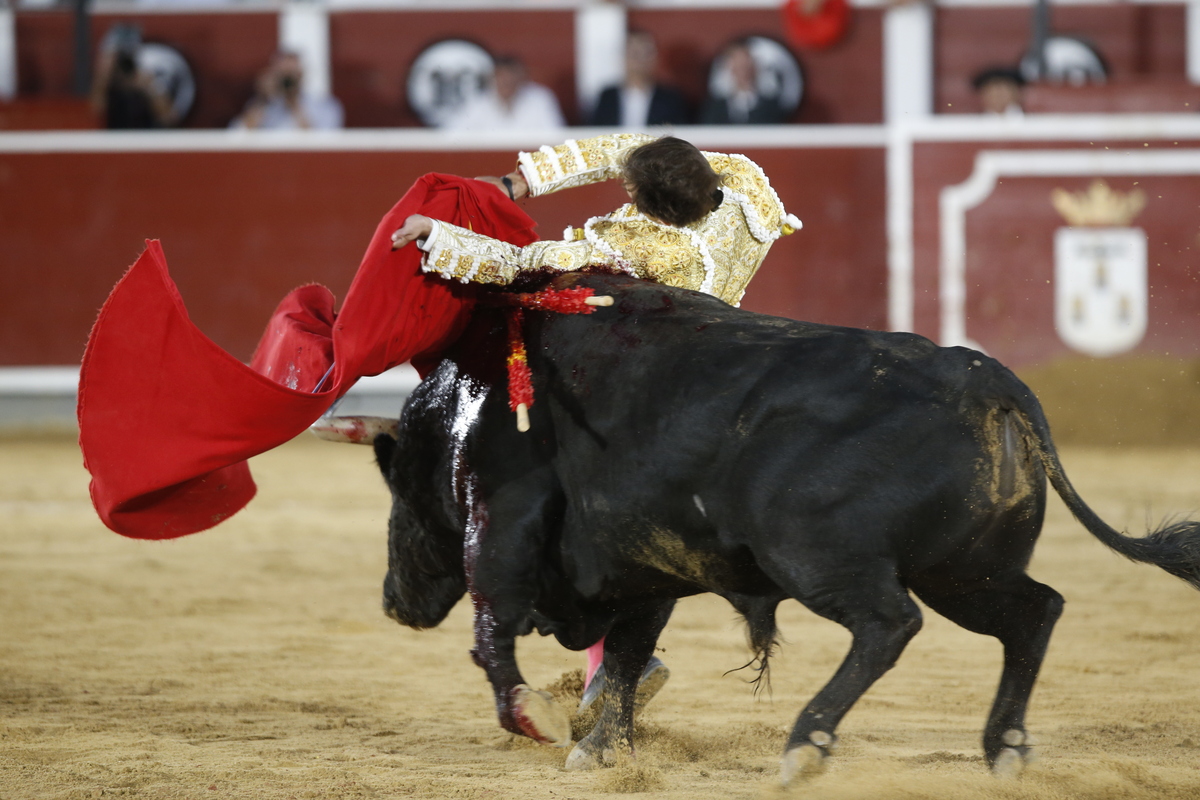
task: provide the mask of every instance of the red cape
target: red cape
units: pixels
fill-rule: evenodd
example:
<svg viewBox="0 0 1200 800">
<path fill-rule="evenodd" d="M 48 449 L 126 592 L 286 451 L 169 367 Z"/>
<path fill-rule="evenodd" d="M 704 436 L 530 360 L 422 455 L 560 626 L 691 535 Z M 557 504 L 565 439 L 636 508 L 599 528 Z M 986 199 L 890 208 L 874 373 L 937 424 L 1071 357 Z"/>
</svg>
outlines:
<svg viewBox="0 0 1200 800">
<path fill-rule="evenodd" d="M 419 179 L 378 225 L 340 311 L 335 316 L 333 294 L 319 285 L 302 286 L 285 297 L 269 323 L 249 367 L 213 343 L 190 321 L 158 241 L 152 241 L 110 294 L 89 337 L 81 370 L 78 403 L 81 448 L 91 480 L 91 499 L 102 521 L 117 533 L 143 539 L 173 538 L 211 528 L 244 507 L 256 492 L 246 460 L 300 434 L 359 379 L 411 360 L 421 370 L 433 366 L 439 353 L 459 335 L 473 306 L 474 288 L 423 274 L 415 245 L 392 251 L 390 235 L 411 214 L 422 213 L 522 246 L 535 240 L 534 222 L 493 185 L 448 175 L 430 174 Z"/>
</svg>

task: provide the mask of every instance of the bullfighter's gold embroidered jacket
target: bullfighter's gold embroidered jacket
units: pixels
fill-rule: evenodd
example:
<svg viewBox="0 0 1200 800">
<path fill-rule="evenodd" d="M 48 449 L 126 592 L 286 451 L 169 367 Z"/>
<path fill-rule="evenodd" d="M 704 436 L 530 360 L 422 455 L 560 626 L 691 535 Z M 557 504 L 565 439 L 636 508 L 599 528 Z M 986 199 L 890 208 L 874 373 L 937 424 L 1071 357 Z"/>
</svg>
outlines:
<svg viewBox="0 0 1200 800">
<path fill-rule="evenodd" d="M 568 228 L 563 241 L 539 241 L 521 248 L 438 220 L 428 238 L 418 244 L 426 252 L 422 269 L 450 279 L 498 285 L 510 284 L 523 270 L 573 271 L 596 265 L 617 269 L 639 278 L 708 293 L 736 306 L 775 239 L 800 227 L 798 219 L 788 215 L 761 168 L 744 156 L 705 152 L 705 157 L 722 179 L 723 202 L 717 209 L 691 225 L 677 227 L 649 219 L 630 203 L 605 216 L 593 217 L 581 228 Z M 626 154 L 655 137 L 639 134 L 611 134 L 520 153 L 518 163 L 533 196 L 619 177 Z"/>
</svg>

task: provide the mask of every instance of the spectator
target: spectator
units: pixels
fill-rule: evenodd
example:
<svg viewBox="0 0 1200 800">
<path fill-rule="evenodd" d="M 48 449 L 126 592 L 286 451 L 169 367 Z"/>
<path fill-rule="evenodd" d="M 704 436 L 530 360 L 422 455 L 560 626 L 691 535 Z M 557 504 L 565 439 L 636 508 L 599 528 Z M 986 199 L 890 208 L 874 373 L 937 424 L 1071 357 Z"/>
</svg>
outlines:
<svg viewBox="0 0 1200 800">
<path fill-rule="evenodd" d="M 495 60 L 492 86 L 487 90 L 468 99 L 461 110 L 448 119 L 445 128 L 456 130 L 491 130 L 546 129 L 563 127 L 564 121 L 557 98 L 550 89 L 529 80 L 525 66 L 518 58 L 502 55 Z"/>
<path fill-rule="evenodd" d="M 723 55 L 723 66 L 728 72 L 732 82 L 732 89 L 726 96 L 710 95 L 706 101 L 701 116 L 700 124 L 770 124 L 783 122 L 785 114 L 778 98 L 762 94 L 759 87 L 757 68 L 747 41 L 738 41 L 729 46 Z"/>
<path fill-rule="evenodd" d="M 972 83 L 984 113 L 1008 116 L 1023 116 L 1022 97 L 1025 81 L 1019 70 L 1011 67 L 991 67 L 980 72 L 973 78 Z"/>
<path fill-rule="evenodd" d="M 641 30 L 629 33 L 625 51 L 625 77 L 622 84 L 607 87 L 601 93 L 588 123 L 597 126 L 615 126 L 639 128 L 648 126 L 683 124 L 687 122 L 687 111 L 683 96 L 676 88 L 656 82 L 658 63 L 656 43 L 652 35 Z"/>
<path fill-rule="evenodd" d="M 278 130 L 301 129 L 327 130 L 341 128 L 343 124 L 343 109 L 337 99 L 329 95 L 317 96 L 303 91 L 303 69 L 299 54 L 282 50 L 274 55 L 266 68 L 257 79 L 256 92 L 240 115 L 230 123 L 232 129 L 274 129 Z"/>
<path fill-rule="evenodd" d="M 170 127 L 178 121 L 171 100 L 156 83 L 152 74 L 140 66 L 138 57 L 142 47 L 141 32 L 135 25 L 117 24 L 108 31 L 101 43 L 94 72 L 91 94 L 92 105 L 97 114 L 103 118 L 106 129 L 153 129 Z"/>
</svg>

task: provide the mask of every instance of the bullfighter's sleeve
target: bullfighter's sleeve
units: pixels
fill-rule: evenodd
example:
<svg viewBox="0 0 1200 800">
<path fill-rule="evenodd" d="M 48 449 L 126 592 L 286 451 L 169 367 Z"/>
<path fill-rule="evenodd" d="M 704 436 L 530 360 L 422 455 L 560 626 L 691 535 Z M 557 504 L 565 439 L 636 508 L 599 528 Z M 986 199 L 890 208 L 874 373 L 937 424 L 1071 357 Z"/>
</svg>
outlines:
<svg viewBox="0 0 1200 800">
<path fill-rule="evenodd" d="M 786 213 L 783 205 L 762 169 L 755 163 L 743 155 L 705 152 L 705 156 L 716 173 L 722 176 L 722 190 L 727 200 L 731 200 L 741 208 L 747 226 L 754 237 L 760 242 L 769 244 L 782 235 L 790 234 L 801 226 L 798 219 Z"/>
<path fill-rule="evenodd" d="M 625 158 L 630 151 L 656 138 L 646 134 L 618 133 L 577 140 L 573 139 L 554 147 L 545 146 L 536 151 L 519 153 L 518 165 L 527 182 L 530 196 L 538 196 L 619 177 Z"/>
<path fill-rule="evenodd" d="M 442 221 L 435 221 L 430 237 L 417 243 L 426 254 L 422 264 L 423 271 L 454 280 L 499 285 L 508 285 L 524 270 L 548 269 L 558 271 L 574 271 L 598 260 L 607 260 L 602 253 L 595 252 L 593 244 L 585 239 L 573 241 L 537 241 L 522 248 Z"/>
</svg>

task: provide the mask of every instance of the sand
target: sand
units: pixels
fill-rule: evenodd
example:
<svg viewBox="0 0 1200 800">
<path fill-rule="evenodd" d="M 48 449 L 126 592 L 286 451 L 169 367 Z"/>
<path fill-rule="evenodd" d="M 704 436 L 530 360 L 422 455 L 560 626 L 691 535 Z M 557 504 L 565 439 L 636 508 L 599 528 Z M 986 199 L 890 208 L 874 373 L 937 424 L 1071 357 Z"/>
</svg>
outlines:
<svg viewBox="0 0 1200 800">
<path fill-rule="evenodd" d="M 636 762 L 593 773 L 564 772 L 565 753 L 510 736 L 497 727 L 485 675 L 470 662 L 470 610 L 462 603 L 439 630 L 418 633 L 398 626 L 380 613 L 388 496 L 365 448 L 300 440 L 254 460 L 261 493 L 248 509 L 215 530 L 164 544 L 126 540 L 104 529 L 91 511 L 78 452 L 70 438 L 6 438 L 0 446 L 0 798 L 577 798 L 602 798 L 629 791 L 650 798 L 774 798 L 779 753 L 794 716 L 833 671 L 849 643 L 845 631 L 790 602 L 781 608 L 781 628 L 788 642 L 774 662 L 772 694 L 754 697 L 743 673 L 724 674 L 748 659 L 741 626 L 726 603 L 710 596 L 682 600 L 660 643 L 673 677 L 642 718 Z M 792 794 L 804 798 L 966 798 L 972 800 L 1200 798 L 1200 594 L 1155 569 L 1125 562 L 1090 537 L 1055 499 L 1031 572 L 1068 598 L 1028 717 L 1043 756 L 1016 782 L 999 782 L 985 772 L 978 740 L 1000 670 L 1000 646 L 927 612 L 925 626 L 896 666 L 860 702 L 841 725 L 841 749 L 827 772 Z M 1141 450 L 1072 447 L 1063 453 L 1068 472 L 1092 505 L 1112 523 L 1141 531 L 1149 520 L 1200 510 L 1200 448 Z M 529 638 L 518 649 L 527 679 L 537 686 L 570 686 L 583 660 L 547 639 Z"/>
</svg>

